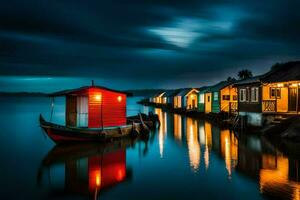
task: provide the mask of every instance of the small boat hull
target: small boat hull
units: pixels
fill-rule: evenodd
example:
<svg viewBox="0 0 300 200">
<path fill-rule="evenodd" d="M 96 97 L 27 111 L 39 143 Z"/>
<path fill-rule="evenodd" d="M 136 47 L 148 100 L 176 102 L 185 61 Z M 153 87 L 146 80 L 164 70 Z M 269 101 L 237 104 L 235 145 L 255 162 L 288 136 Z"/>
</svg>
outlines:
<svg viewBox="0 0 300 200">
<path fill-rule="evenodd" d="M 138 117 L 134 117 L 128 118 L 130 122 L 127 125 L 118 127 L 110 127 L 102 129 L 100 128 L 79 128 L 63 126 L 49 122 L 47 122 L 40 114 L 40 125 L 44 130 L 50 139 L 51 138 L 55 143 L 78 142 L 100 142 L 125 137 L 138 135 L 148 131 L 155 126 L 155 120 L 149 120 L 145 121 L 137 122 Z"/>
</svg>

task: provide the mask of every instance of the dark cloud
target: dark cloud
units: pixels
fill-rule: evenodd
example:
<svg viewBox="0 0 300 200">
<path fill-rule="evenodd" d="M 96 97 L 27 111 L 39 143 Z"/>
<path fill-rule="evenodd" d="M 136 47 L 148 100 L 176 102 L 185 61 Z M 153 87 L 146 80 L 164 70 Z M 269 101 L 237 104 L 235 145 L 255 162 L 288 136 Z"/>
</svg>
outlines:
<svg viewBox="0 0 300 200">
<path fill-rule="evenodd" d="M 211 1 L 206 0 L 202 1 L 161 0 L 157 1 L 144 0 L 118 1 L 40 1 L 31 0 L 27 1 L 11 1 L 0 6 L 0 76 L 25 76 L 78 77 L 84 78 L 95 77 L 100 79 L 124 81 L 123 87 L 150 87 L 173 87 L 191 85 L 207 84 L 230 75 L 234 75 L 238 69 L 248 67 L 258 74 L 266 71 L 272 63 L 286 61 L 292 59 L 299 59 L 300 55 L 300 17 L 298 1 L 280 1 L 276 0 L 258 1 L 229 1 L 225 0 Z"/>
</svg>

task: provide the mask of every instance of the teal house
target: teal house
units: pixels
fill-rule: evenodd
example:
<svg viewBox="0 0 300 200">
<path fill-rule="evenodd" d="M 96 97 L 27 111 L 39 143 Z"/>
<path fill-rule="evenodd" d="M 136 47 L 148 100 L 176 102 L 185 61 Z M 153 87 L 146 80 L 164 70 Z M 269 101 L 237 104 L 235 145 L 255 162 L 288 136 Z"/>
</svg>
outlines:
<svg viewBox="0 0 300 200">
<path fill-rule="evenodd" d="M 198 111 L 201 112 L 205 112 L 205 93 L 208 91 L 209 87 L 205 87 L 207 86 L 199 88 L 198 99 Z"/>
<path fill-rule="evenodd" d="M 205 92 L 204 98 L 205 108 L 205 113 L 220 113 L 221 109 L 221 89 L 222 89 L 233 83 L 227 81 L 223 81 L 221 82 L 208 88 Z"/>
</svg>

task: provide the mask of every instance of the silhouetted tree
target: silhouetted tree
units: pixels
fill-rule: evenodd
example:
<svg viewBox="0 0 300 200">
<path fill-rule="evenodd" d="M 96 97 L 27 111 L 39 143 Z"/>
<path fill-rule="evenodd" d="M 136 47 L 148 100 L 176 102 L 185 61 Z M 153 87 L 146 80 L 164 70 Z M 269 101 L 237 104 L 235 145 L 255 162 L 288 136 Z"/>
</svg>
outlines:
<svg viewBox="0 0 300 200">
<path fill-rule="evenodd" d="M 235 82 L 237 80 L 233 77 L 229 76 L 227 79 L 227 82 Z"/>
<path fill-rule="evenodd" d="M 282 65 L 281 63 L 274 63 L 276 64 L 272 65 L 271 70 L 275 70 L 276 69 Z"/>
<path fill-rule="evenodd" d="M 247 79 L 253 77 L 253 75 L 251 71 L 247 69 L 246 69 L 239 71 L 238 74 L 239 79 L 242 80 Z"/>
</svg>

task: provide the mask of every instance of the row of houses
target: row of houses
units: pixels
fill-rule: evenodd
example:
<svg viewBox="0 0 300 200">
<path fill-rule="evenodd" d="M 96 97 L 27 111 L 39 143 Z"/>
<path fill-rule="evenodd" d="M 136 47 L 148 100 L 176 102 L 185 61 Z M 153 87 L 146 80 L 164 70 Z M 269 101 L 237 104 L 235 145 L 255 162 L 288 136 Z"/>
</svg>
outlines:
<svg viewBox="0 0 300 200">
<path fill-rule="evenodd" d="M 190 88 L 162 91 L 149 98 L 149 102 L 156 104 L 162 104 L 171 107 L 175 110 L 192 111 L 207 113 L 226 113 L 234 115 L 246 116 L 248 124 L 254 126 L 262 126 L 280 116 L 300 114 L 300 61 L 290 62 L 274 66 L 270 71 L 262 75 L 243 80 L 235 81 L 224 81 L 220 82 L 215 85 L 197 88 Z"/>
</svg>

